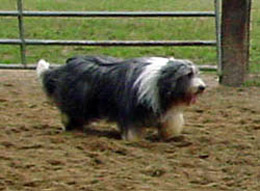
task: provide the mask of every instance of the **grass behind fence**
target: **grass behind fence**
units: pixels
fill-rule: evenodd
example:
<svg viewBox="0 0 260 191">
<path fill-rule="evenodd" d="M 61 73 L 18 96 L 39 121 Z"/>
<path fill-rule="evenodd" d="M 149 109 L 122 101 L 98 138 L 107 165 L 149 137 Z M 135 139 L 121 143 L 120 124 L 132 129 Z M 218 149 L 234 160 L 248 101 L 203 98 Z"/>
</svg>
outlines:
<svg viewBox="0 0 260 191">
<path fill-rule="evenodd" d="M 213 18 L 114 18 L 105 19 L 73 18 L 25 18 L 25 38 L 48 39 L 87 40 L 215 40 L 215 22 Z M 63 47 L 59 46 L 27 46 L 27 57 L 28 63 L 34 63 L 42 57 L 54 63 L 63 63 L 65 59 L 73 55 L 82 54 L 104 54 L 126 58 L 131 57 L 152 55 L 165 56 L 171 56 L 191 59 L 200 64 L 216 64 L 216 51 L 215 47 L 99 47 L 67 46 Z M 68 1 L 62 0 L 24 0 L 24 10 L 57 11 L 214 11 L 214 0 L 164 0 L 160 1 L 156 0 L 86 0 L 82 1 L 72 0 Z M 260 40 L 259 36 L 260 28 L 260 17 L 259 13 L 260 2 L 253 2 L 253 30 L 252 32 L 251 71 L 260 71 L 259 65 L 256 64 L 260 58 Z M 0 38 L 18 38 L 17 24 L 17 19 L 13 18 L 0 18 Z M 19 50 L 19 46 L 0 45 L 0 63 L 20 63 Z M 1 0 L 0 10 L 16 10 L 16 0 Z"/>
</svg>

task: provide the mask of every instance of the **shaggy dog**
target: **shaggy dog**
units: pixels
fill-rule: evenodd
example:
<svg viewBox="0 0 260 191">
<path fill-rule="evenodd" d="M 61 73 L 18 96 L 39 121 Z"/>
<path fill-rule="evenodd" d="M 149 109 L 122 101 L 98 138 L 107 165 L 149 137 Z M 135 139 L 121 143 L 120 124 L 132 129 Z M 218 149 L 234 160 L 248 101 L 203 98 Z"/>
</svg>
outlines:
<svg viewBox="0 0 260 191">
<path fill-rule="evenodd" d="M 62 115 L 62 122 L 67 130 L 82 129 L 85 124 L 97 119 L 107 119 L 117 123 L 121 131 L 121 135 L 123 139 L 132 141 L 142 138 L 144 127 L 157 127 L 159 135 L 161 139 L 166 140 L 179 135 L 182 131 L 184 122 L 183 115 L 183 108 L 195 102 L 198 95 L 202 93 L 207 85 L 198 77 L 198 70 L 191 61 L 171 58 L 155 57 L 147 57 L 124 60 L 105 56 L 78 56 L 68 59 L 65 65 L 52 69 L 49 68 L 49 63 L 43 60 L 39 61 L 37 67 L 37 73 L 42 83 L 47 96 L 52 99 L 60 110 Z"/>
</svg>

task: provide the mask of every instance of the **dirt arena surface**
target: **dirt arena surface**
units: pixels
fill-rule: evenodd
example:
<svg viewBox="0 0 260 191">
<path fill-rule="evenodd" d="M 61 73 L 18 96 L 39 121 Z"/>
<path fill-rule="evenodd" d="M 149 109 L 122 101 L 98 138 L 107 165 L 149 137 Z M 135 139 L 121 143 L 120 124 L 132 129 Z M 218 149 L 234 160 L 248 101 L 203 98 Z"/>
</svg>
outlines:
<svg viewBox="0 0 260 191">
<path fill-rule="evenodd" d="M 181 138 L 167 142 L 162 142 L 157 139 L 155 130 L 148 130 L 146 140 L 138 143 L 132 143 L 121 140 L 115 125 L 103 122 L 94 124 L 83 133 L 79 132 L 63 132 L 59 114 L 55 107 L 49 104 L 41 90 L 40 86 L 33 71 L 0 70 L 0 191 L 7 191 L 118 191 L 170 191 L 175 190 L 194 191 L 217 191 L 221 190 L 240 191 L 260 191 L 260 88 L 253 87 L 233 88 L 222 87 L 218 86 L 214 76 L 208 75 L 202 76 L 210 87 L 199 100 L 197 104 L 190 107 L 185 111 L 186 127 Z"/>
</svg>

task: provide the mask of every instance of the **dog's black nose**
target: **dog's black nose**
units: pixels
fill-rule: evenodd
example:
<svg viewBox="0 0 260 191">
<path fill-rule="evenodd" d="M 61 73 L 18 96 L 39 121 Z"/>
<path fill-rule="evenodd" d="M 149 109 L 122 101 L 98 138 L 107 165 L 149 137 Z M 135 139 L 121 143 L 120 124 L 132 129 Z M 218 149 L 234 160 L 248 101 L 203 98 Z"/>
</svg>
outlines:
<svg viewBox="0 0 260 191">
<path fill-rule="evenodd" d="M 205 90 L 206 86 L 199 86 L 198 88 L 200 92 L 203 92 Z"/>
</svg>

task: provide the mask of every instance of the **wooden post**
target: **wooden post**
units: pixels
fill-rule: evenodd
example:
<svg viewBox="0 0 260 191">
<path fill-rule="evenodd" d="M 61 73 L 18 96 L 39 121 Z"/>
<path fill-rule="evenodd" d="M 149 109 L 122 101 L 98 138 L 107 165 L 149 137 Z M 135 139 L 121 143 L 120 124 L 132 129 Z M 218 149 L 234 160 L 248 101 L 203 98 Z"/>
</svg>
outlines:
<svg viewBox="0 0 260 191">
<path fill-rule="evenodd" d="M 222 70 L 220 76 L 220 83 L 224 85 L 233 86 L 241 86 L 245 81 L 248 69 L 249 55 L 249 40 L 251 0 L 223 0 L 222 7 L 221 41 L 222 61 Z"/>
</svg>

